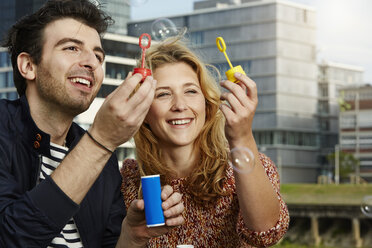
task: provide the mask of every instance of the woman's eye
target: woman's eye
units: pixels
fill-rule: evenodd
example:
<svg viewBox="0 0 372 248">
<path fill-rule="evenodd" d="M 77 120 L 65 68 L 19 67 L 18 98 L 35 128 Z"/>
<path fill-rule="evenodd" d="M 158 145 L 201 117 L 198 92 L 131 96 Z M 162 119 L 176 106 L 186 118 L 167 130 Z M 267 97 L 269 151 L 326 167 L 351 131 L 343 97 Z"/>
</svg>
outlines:
<svg viewBox="0 0 372 248">
<path fill-rule="evenodd" d="M 164 97 L 170 95 L 168 92 L 162 92 L 158 94 L 157 97 L 159 98 L 160 97 Z"/>
<path fill-rule="evenodd" d="M 191 90 L 187 90 L 186 93 L 189 93 L 193 94 L 197 93 L 197 91 L 193 89 L 189 89 Z"/>
</svg>

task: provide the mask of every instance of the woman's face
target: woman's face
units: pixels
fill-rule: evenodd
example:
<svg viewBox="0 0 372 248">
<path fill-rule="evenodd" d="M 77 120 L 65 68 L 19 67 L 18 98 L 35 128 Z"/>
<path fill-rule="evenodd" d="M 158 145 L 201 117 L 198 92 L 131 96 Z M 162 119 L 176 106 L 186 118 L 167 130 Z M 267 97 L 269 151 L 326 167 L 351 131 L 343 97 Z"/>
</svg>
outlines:
<svg viewBox="0 0 372 248">
<path fill-rule="evenodd" d="M 157 69 L 152 73 L 157 82 L 157 87 L 155 93 L 155 97 L 147 115 L 145 122 L 149 124 L 154 135 L 158 138 L 159 142 L 162 146 L 167 146 L 172 147 L 192 145 L 204 126 L 206 115 L 206 111 L 205 98 L 201 90 L 197 74 L 193 70 L 190 66 L 183 62 L 166 64 Z"/>
</svg>

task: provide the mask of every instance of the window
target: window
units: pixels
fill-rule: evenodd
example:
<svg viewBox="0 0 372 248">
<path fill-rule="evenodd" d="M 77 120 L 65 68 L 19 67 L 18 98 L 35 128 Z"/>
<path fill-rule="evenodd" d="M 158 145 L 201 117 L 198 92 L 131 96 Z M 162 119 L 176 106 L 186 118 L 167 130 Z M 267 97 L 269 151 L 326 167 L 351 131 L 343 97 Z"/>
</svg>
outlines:
<svg viewBox="0 0 372 248">
<path fill-rule="evenodd" d="M 355 128 L 356 123 L 356 119 L 355 116 L 342 116 L 340 119 L 340 127 L 343 128 Z"/>
<path fill-rule="evenodd" d="M 322 97 L 328 97 L 328 85 L 326 84 L 320 84 L 319 87 L 319 96 Z"/>
<path fill-rule="evenodd" d="M 106 63 L 106 67 L 105 71 L 106 75 L 107 78 L 118 79 L 125 79 L 125 78 L 129 72 L 130 71 L 133 69 L 133 66 L 125 65 L 122 64 Z"/>
<path fill-rule="evenodd" d="M 204 32 L 200 31 L 196 31 L 198 32 L 192 32 L 191 35 L 191 43 L 195 45 L 200 45 L 204 43 Z"/>
<path fill-rule="evenodd" d="M 321 114 L 325 114 L 329 113 L 329 105 L 327 101 L 319 101 L 318 108 L 319 113 Z"/>
<path fill-rule="evenodd" d="M 243 69 L 246 74 L 249 74 L 251 70 L 251 61 L 232 61 L 232 64 L 235 65 L 241 65 Z M 222 77 L 223 76 L 224 76 L 226 71 L 230 70 L 231 69 L 230 65 L 227 62 L 223 63 L 213 64 L 220 72 Z"/>
<path fill-rule="evenodd" d="M 316 142 L 317 138 L 316 134 L 308 133 L 297 132 L 283 131 L 267 131 L 265 132 L 254 132 L 254 136 L 256 141 L 258 145 L 278 144 L 283 145 L 308 146 L 316 146 L 317 144 Z"/>
<path fill-rule="evenodd" d="M 105 98 L 112 92 L 117 88 L 117 86 L 111 85 L 109 85 L 103 84 L 100 89 L 97 95 L 97 97 L 104 98 Z"/>
</svg>

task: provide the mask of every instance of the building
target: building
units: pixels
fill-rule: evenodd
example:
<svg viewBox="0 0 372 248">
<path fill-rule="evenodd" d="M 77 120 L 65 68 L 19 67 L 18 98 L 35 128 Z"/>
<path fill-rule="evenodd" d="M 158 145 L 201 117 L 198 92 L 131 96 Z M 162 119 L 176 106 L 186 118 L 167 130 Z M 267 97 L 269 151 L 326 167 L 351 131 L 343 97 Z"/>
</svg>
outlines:
<svg viewBox="0 0 372 248">
<path fill-rule="evenodd" d="M 99 0 L 105 11 L 109 13 L 115 21 L 115 24 L 109 28 L 108 32 L 104 36 L 102 42 L 103 47 L 106 53 L 106 57 L 103 66 L 105 74 L 105 78 L 102 86 L 95 100 L 87 111 L 76 117 L 75 121 L 84 128 L 88 128 L 93 121 L 95 115 L 107 95 L 111 93 L 123 80 L 130 70 L 131 72 L 136 64 L 135 58 L 139 58 L 141 50 L 138 45 L 138 38 L 126 36 L 126 24 L 130 16 L 130 8 L 127 1 L 105 0 Z M 0 32 L 2 32 L 2 37 L 14 22 L 23 16 L 37 10 L 47 0 L 2 0 L 0 3 Z M 9 56 L 5 48 L 0 48 L 0 98 L 15 99 L 18 97 L 13 79 L 13 72 Z M 119 160 L 134 156 L 134 142 L 127 142 L 115 150 Z"/>
<path fill-rule="evenodd" d="M 26 15 L 34 12 L 38 10 L 47 0 L 0 0 L 0 34 L 2 39 L 6 32 L 11 26 L 17 20 Z M 91 2 L 96 3 L 100 3 L 102 7 L 116 22 L 109 28 L 108 32 L 125 35 L 127 34 L 127 29 L 126 31 L 127 23 L 130 18 L 130 7 L 128 1 L 108 0 L 91 0 Z"/>
<path fill-rule="evenodd" d="M 276 162 L 280 172 L 282 182 L 315 182 L 320 169 L 319 156 L 319 136 L 317 111 L 318 97 L 316 52 L 316 15 L 315 10 L 307 6 L 281 0 L 233 1 L 195 1 L 194 10 L 191 14 L 171 16 L 167 17 L 178 27 L 187 27 L 192 44 L 209 62 L 219 68 L 222 74 L 229 69 L 228 63 L 216 47 L 216 37 L 223 36 L 227 47 L 226 51 L 233 65 L 241 65 L 245 71 L 257 84 L 259 95 L 259 103 L 253 124 L 254 134 L 259 147 Z M 151 33 L 151 26 L 154 19 L 128 22 L 128 35 L 137 36 L 144 32 Z"/>
<path fill-rule="evenodd" d="M 318 65 L 318 93 L 319 97 L 318 108 L 320 139 L 320 161 L 322 170 L 320 174 L 329 175 L 333 174 L 333 169 L 326 157 L 329 154 L 335 152 L 336 145 L 339 144 L 339 114 L 340 110 L 339 105 L 342 97 L 339 93 L 339 89 L 349 86 L 360 84 L 363 80 L 363 68 L 357 66 L 332 62 L 324 61 Z"/>
<path fill-rule="evenodd" d="M 371 181 L 372 179 L 372 86 L 368 84 L 359 84 L 341 88 L 339 91 L 343 97 L 345 102 L 348 106 L 344 110 L 340 112 L 340 136 L 339 140 L 340 144 L 340 150 L 351 153 L 360 161 L 360 168 L 356 170 L 356 177 L 360 176 L 364 179 Z"/>
<path fill-rule="evenodd" d="M 12 99 L 16 99 L 18 96 L 16 90 L 14 86 L 13 77 L 13 71 L 10 59 L 10 57 L 6 49 L 2 47 L 0 47 L 0 100 L 1 98 Z"/>
</svg>

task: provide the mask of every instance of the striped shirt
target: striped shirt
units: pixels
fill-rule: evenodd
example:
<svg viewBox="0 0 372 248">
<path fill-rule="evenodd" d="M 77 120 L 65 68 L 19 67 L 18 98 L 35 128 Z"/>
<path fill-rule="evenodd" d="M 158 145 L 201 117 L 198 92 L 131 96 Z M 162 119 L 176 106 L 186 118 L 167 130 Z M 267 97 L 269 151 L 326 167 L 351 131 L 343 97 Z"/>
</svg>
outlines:
<svg viewBox="0 0 372 248">
<path fill-rule="evenodd" d="M 73 218 L 72 217 L 63 229 L 60 234 L 53 239 L 51 243 L 48 247 L 69 248 L 81 248 L 83 247 L 78 230 Z M 68 148 L 55 144 L 51 143 L 51 157 L 43 156 L 41 158 L 41 165 L 39 179 L 39 183 L 46 178 L 44 177 L 51 175 L 54 170 L 58 167 L 60 163 L 68 152 Z"/>
</svg>

